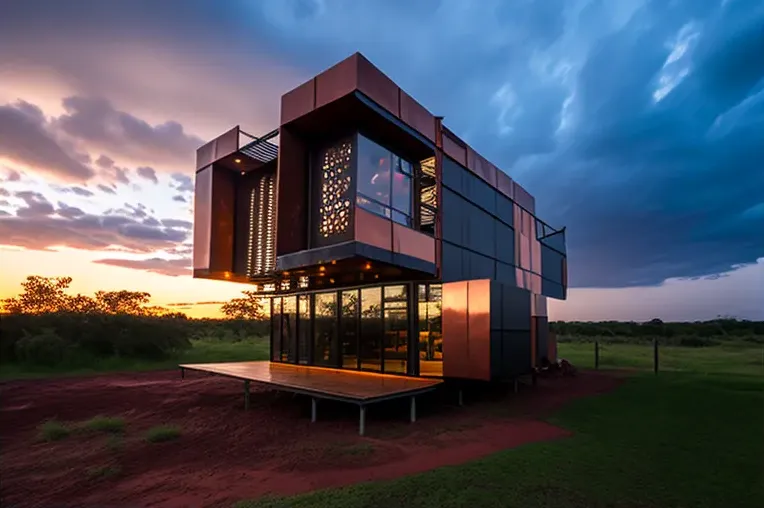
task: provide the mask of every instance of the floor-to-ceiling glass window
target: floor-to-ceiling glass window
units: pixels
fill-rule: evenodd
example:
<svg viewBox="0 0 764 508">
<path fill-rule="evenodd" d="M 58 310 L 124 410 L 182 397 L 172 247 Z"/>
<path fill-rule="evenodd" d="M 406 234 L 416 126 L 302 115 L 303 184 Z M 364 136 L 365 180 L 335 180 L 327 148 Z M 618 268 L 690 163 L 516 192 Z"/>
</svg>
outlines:
<svg viewBox="0 0 764 508">
<path fill-rule="evenodd" d="M 362 369 L 377 371 L 381 371 L 381 350 L 384 333 L 382 323 L 382 314 L 381 310 L 382 300 L 382 287 L 373 287 L 360 289 L 361 301 L 360 311 L 361 321 L 361 332 L 359 346 L 360 361 Z"/>
<path fill-rule="evenodd" d="M 408 332 L 408 310 L 407 289 L 406 285 L 384 286 L 384 372 L 407 374 Z"/>
<path fill-rule="evenodd" d="M 342 352 L 342 367 L 354 369 L 358 368 L 358 310 L 359 306 L 358 295 L 358 290 L 351 290 L 341 292 L 341 308 L 342 310 L 340 324 L 341 329 L 340 336 L 340 341 Z"/>
<path fill-rule="evenodd" d="M 281 360 L 290 363 L 296 363 L 297 343 L 297 296 L 287 296 L 283 298 L 282 321 L 282 345 Z"/>
<path fill-rule="evenodd" d="M 308 364 L 310 361 L 311 340 L 311 320 L 310 295 L 300 295 L 298 303 L 299 322 L 298 333 L 298 362 L 301 364 Z"/>
<path fill-rule="evenodd" d="M 442 328 L 442 307 L 441 303 L 442 293 L 442 286 L 438 284 L 419 284 L 418 289 L 418 306 L 419 332 L 418 336 L 419 344 L 419 375 L 424 376 L 435 376 L 442 377 L 443 371 Z"/>
<path fill-rule="evenodd" d="M 337 322 L 337 294 L 333 292 L 329 293 L 319 293 L 315 295 L 314 346 L 314 365 L 337 367 L 339 364 L 337 356 L 338 351 Z"/>
<path fill-rule="evenodd" d="M 272 361 L 281 361 L 281 352 L 282 348 L 281 345 L 282 334 L 281 330 L 282 318 L 282 297 L 274 297 L 272 301 L 271 328 L 271 357 Z"/>
</svg>

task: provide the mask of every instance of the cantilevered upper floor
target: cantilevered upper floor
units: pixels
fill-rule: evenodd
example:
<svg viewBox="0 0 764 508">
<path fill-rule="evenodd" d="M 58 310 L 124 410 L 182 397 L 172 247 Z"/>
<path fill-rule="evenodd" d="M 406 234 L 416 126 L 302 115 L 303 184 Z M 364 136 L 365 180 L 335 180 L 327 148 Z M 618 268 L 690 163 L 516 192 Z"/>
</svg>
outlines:
<svg viewBox="0 0 764 508">
<path fill-rule="evenodd" d="M 397 281 L 443 281 L 493 279 L 555 298 L 565 298 L 567 282 L 565 229 L 555 230 L 535 216 L 535 200 L 529 193 L 443 125 L 442 118 L 434 116 L 362 56 L 356 53 L 281 97 L 281 126 L 262 137 L 250 136 L 236 127 L 200 148 L 197 153 L 194 241 L 194 276 L 252 283 L 258 291 L 276 293 Z"/>
</svg>

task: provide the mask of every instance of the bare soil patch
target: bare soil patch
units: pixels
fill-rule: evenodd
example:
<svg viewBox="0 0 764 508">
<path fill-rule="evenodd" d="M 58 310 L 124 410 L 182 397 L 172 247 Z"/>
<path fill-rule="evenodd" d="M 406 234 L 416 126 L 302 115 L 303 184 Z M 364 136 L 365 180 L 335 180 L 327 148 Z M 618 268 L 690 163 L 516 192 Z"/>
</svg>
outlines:
<svg viewBox="0 0 764 508">
<path fill-rule="evenodd" d="M 373 480 L 390 479 L 447 465 L 459 464 L 527 443 L 567 437 L 569 432 L 543 421 L 543 417 L 573 399 L 614 390 L 624 377 L 586 371 L 573 378 L 542 379 L 536 388 L 524 386 L 515 395 L 509 386 L 465 395 L 465 407 L 457 407 L 454 393 L 445 391 L 417 399 L 418 422 L 408 423 L 408 400 L 371 406 L 367 411 L 367 437 L 357 436 L 357 409 L 350 405 L 319 401 L 317 423 L 310 424 L 310 400 L 253 386 L 250 411 L 243 410 L 242 382 L 188 371 L 182 382 L 177 371 L 121 374 L 79 378 L 0 383 L 0 506 L 31 507 L 36 506 L 125 507 L 227 506 L 238 500 L 266 495 L 285 495 Z M 124 419 L 124 430 L 119 433 L 77 431 L 76 424 L 100 415 Z M 73 425 L 70 435 L 57 441 L 41 441 L 37 427 L 51 419 Z M 145 438 L 150 428 L 165 425 L 180 428 L 179 437 L 162 442 L 151 442 Z"/>
</svg>

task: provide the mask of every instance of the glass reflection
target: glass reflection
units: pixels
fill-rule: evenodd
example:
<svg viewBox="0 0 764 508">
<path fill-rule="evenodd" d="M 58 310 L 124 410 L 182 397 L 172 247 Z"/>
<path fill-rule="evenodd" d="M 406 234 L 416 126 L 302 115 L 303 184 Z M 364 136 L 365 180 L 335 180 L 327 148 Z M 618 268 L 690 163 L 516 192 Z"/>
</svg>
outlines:
<svg viewBox="0 0 764 508">
<path fill-rule="evenodd" d="M 384 288 L 384 372 L 405 374 L 407 371 L 408 317 L 407 286 L 388 286 Z"/>
<path fill-rule="evenodd" d="M 342 299 L 341 330 L 342 363 L 342 367 L 354 369 L 358 368 L 358 298 L 358 290 L 344 291 L 341 295 Z"/>
<path fill-rule="evenodd" d="M 358 140 L 358 169 L 357 192 L 386 206 L 390 206 L 391 159 L 391 153 L 387 150 L 360 134 Z"/>
<path fill-rule="evenodd" d="M 300 364 L 308 364 L 310 360 L 311 338 L 310 300 L 310 295 L 301 295 L 299 298 L 299 315 L 298 338 L 298 347 L 297 356 Z"/>
<path fill-rule="evenodd" d="M 314 345 L 314 364 L 324 366 L 329 366 L 334 367 L 338 366 L 337 357 L 337 297 L 336 293 L 321 293 L 315 295 Z"/>
<path fill-rule="evenodd" d="M 297 296 L 283 297 L 282 325 L 281 360 L 291 363 L 296 363 L 297 334 Z"/>
<path fill-rule="evenodd" d="M 281 340 L 282 336 L 281 329 L 281 319 L 282 301 L 281 297 L 274 297 L 272 301 L 271 328 L 271 361 L 281 361 Z"/>
<path fill-rule="evenodd" d="M 442 287 L 439 283 L 430 285 L 420 285 L 418 293 L 419 335 L 419 375 L 424 376 L 431 376 L 442 377 L 443 373 L 442 314 Z"/>
<path fill-rule="evenodd" d="M 413 169 L 412 164 L 399 156 L 380 146 L 362 135 L 358 135 L 357 192 L 356 202 L 357 206 L 376 214 L 392 219 L 397 222 L 408 226 L 412 225 L 413 206 L 412 183 Z"/>
<path fill-rule="evenodd" d="M 382 289 L 379 287 L 361 289 L 361 332 L 359 352 L 362 369 L 377 371 L 381 371 L 381 347 L 383 334 L 381 309 L 382 297 Z"/>
</svg>

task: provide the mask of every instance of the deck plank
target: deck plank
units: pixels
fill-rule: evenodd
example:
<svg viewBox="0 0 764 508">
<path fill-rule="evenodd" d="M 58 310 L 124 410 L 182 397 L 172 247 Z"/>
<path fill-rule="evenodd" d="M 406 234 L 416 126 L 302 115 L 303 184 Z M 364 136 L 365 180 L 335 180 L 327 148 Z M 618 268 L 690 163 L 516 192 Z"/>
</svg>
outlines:
<svg viewBox="0 0 764 508">
<path fill-rule="evenodd" d="M 387 399 L 432 390 L 444 381 L 437 379 L 431 379 L 316 367 L 276 363 L 265 361 L 194 364 L 182 364 L 178 366 L 182 369 L 201 371 L 271 385 L 285 390 L 302 392 L 357 402 L 371 402 L 377 399 Z"/>
</svg>

